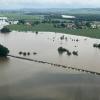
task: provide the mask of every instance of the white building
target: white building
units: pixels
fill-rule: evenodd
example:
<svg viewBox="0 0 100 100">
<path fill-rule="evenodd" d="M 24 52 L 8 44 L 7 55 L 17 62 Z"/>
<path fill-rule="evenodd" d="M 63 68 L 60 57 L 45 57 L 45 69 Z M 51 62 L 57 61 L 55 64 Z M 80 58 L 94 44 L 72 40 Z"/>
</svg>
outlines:
<svg viewBox="0 0 100 100">
<path fill-rule="evenodd" d="M 18 24 L 19 21 L 9 21 L 10 24 Z"/>
<path fill-rule="evenodd" d="M 6 21 L 8 21 L 7 17 L 0 17 L 0 25 L 7 25 L 10 24 Z"/>
<path fill-rule="evenodd" d="M 8 18 L 7 20 L 7 17 L 0 17 L 0 22 L 7 22 Z"/>
<path fill-rule="evenodd" d="M 91 24 L 91 28 L 94 29 L 98 28 L 97 27 L 97 25 L 95 24 Z"/>
<path fill-rule="evenodd" d="M 71 19 L 75 19 L 77 17 L 73 16 L 66 15 L 62 15 L 61 14 L 62 18 Z"/>
<path fill-rule="evenodd" d="M 9 25 L 8 20 L 8 18 L 6 17 L 0 17 L 0 28 L 1 30 L 4 26 Z"/>
<path fill-rule="evenodd" d="M 5 21 L 3 20 L 7 20 L 7 17 L 0 17 L 0 20 Z"/>
</svg>

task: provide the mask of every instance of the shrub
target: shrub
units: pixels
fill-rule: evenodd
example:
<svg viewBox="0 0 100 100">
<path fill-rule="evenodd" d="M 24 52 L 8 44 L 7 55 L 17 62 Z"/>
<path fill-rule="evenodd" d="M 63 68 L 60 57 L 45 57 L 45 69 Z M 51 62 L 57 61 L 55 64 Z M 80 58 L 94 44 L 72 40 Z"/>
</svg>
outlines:
<svg viewBox="0 0 100 100">
<path fill-rule="evenodd" d="M 72 52 L 73 54 L 74 55 L 78 56 L 78 51 L 74 51 Z"/>
<path fill-rule="evenodd" d="M 0 57 L 6 57 L 7 56 L 9 52 L 8 48 L 7 48 L 2 45 L 0 45 Z"/>
<path fill-rule="evenodd" d="M 7 33 L 11 32 L 9 28 L 5 27 L 1 29 L 1 33 Z"/>
<path fill-rule="evenodd" d="M 100 44 L 93 44 L 93 47 L 98 48 L 100 48 Z"/>
</svg>

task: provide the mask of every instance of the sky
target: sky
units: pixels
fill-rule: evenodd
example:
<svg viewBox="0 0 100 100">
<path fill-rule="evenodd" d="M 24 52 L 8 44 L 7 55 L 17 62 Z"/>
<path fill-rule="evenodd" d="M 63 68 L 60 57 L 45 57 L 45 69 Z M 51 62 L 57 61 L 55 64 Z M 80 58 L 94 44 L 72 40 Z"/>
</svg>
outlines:
<svg viewBox="0 0 100 100">
<path fill-rule="evenodd" d="M 23 8 L 99 8 L 100 6 L 100 0 L 0 0 L 0 9 L 15 9 L 18 8 L 16 9 Z"/>
</svg>

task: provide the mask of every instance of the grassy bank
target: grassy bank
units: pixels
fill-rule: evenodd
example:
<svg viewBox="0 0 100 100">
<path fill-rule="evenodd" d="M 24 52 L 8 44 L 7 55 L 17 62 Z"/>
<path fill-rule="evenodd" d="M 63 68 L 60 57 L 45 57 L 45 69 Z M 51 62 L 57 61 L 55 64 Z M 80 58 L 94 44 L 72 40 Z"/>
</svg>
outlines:
<svg viewBox="0 0 100 100">
<path fill-rule="evenodd" d="M 46 24 L 48 23 L 44 24 L 40 24 L 35 26 L 23 25 L 11 25 L 7 26 L 10 30 L 23 31 L 34 31 L 32 32 L 36 31 L 40 31 L 55 32 L 64 33 L 68 34 L 77 35 L 83 36 L 96 38 L 100 38 L 100 29 L 73 29 L 59 28 L 52 27 L 54 26 L 51 24 Z"/>
<path fill-rule="evenodd" d="M 41 16 L 37 15 L 26 15 L 19 13 L 0 13 L 1 18 L 2 16 L 6 16 L 9 20 L 19 20 L 23 19 L 24 20 L 29 20 L 27 21 L 31 20 L 30 21 L 40 20 L 41 18 Z"/>
</svg>

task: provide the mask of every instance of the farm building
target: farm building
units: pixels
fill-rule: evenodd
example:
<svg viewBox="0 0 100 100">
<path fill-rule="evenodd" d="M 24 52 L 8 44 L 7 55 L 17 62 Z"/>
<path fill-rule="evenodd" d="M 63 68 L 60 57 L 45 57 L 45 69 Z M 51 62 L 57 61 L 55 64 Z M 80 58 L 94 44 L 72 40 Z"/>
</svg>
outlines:
<svg viewBox="0 0 100 100">
<path fill-rule="evenodd" d="M 76 17 L 75 16 L 63 15 L 62 14 L 62 18 L 69 19 L 75 19 Z"/>
<path fill-rule="evenodd" d="M 8 25 L 8 21 L 7 23 L 8 19 L 7 17 L 0 17 L 0 25 Z"/>
</svg>

